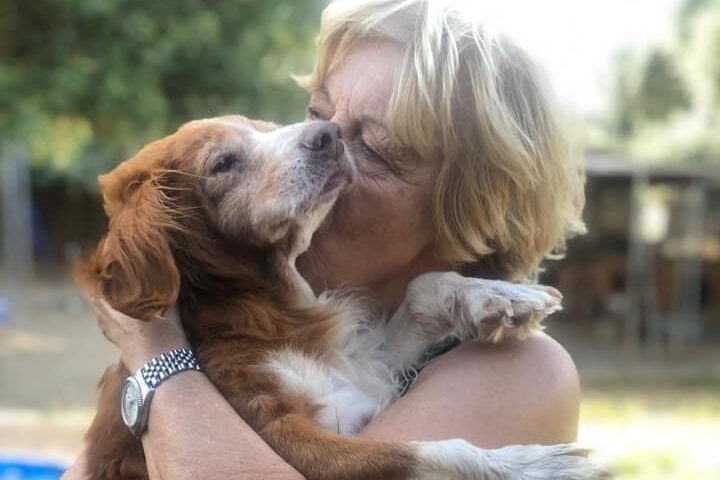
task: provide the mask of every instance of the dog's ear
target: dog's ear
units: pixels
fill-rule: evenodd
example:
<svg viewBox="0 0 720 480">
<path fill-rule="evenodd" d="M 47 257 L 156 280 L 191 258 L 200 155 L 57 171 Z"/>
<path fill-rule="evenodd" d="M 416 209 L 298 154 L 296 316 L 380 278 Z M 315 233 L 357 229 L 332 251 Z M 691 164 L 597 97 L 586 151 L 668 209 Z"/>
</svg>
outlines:
<svg viewBox="0 0 720 480">
<path fill-rule="evenodd" d="M 149 144 L 142 149 L 137 155 L 119 165 L 108 174 L 102 175 L 98 178 L 102 192 L 106 214 L 112 219 L 116 213 L 122 210 L 125 204 L 138 189 L 148 181 L 153 173 L 161 170 L 169 163 L 172 153 L 172 136 Z"/>
<path fill-rule="evenodd" d="M 172 205 L 167 205 L 168 198 L 163 189 L 163 180 L 168 174 L 162 170 L 152 168 L 159 164 L 155 162 L 143 162 L 140 156 L 148 152 L 144 150 L 138 156 L 120 166 L 100 179 L 104 194 L 106 210 L 110 219 L 109 231 L 90 257 L 81 261 L 76 271 L 77 279 L 91 295 L 104 297 L 113 307 L 135 318 L 148 320 L 161 317 L 167 309 L 177 301 L 180 287 L 180 277 L 170 245 L 169 236 L 173 230 Z"/>
</svg>

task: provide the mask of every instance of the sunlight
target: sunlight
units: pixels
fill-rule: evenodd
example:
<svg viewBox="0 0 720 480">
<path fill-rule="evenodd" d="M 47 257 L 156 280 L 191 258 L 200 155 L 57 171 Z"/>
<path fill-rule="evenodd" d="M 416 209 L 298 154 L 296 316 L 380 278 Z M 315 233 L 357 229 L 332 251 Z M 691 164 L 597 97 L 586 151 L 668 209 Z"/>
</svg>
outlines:
<svg viewBox="0 0 720 480">
<path fill-rule="evenodd" d="M 656 42 L 668 42 L 672 19 L 678 0 L 606 0 L 602 1 L 548 0 L 541 2 L 530 0 L 487 1 L 483 0 L 458 0 L 468 11 L 514 38 L 534 55 L 548 71 L 559 97 L 571 108 L 580 113 L 594 113 L 603 106 L 603 97 L 599 92 L 607 87 L 610 62 L 614 54 L 623 46 L 641 46 Z"/>
</svg>

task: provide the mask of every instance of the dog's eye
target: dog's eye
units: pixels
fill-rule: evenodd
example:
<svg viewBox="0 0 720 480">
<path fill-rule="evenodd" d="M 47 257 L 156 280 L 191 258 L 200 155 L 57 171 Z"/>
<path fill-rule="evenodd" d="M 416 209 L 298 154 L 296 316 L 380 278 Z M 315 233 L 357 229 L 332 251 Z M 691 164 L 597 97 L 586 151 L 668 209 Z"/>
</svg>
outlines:
<svg viewBox="0 0 720 480">
<path fill-rule="evenodd" d="M 217 159 L 217 160 L 210 169 L 210 173 L 214 175 L 226 172 L 230 170 L 235 164 L 239 162 L 239 158 L 237 154 L 233 153 L 225 153 Z"/>
</svg>

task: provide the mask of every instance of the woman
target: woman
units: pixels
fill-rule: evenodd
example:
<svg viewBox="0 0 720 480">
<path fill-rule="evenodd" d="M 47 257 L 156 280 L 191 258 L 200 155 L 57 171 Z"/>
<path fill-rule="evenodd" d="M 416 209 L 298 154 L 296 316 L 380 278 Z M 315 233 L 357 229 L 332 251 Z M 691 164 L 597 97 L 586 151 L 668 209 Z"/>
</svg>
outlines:
<svg viewBox="0 0 720 480">
<path fill-rule="evenodd" d="M 318 61 L 311 77 L 301 80 L 310 92 L 309 118 L 337 122 L 345 146 L 357 162 L 359 174 L 316 236 L 309 252 L 300 259 L 300 270 L 316 291 L 343 286 L 362 287 L 390 312 L 399 305 L 409 280 L 426 271 L 459 270 L 479 276 L 521 280 L 532 279 L 542 259 L 563 245 L 567 237 L 582 230 L 583 177 L 580 166 L 571 161 L 557 121 L 534 66 L 524 52 L 505 39 L 494 36 L 459 12 L 432 0 L 369 0 L 332 3 L 323 13 Z M 367 438 L 401 440 L 466 439 L 484 448 L 523 443 L 558 443 L 575 441 L 580 390 L 574 365 L 564 349 L 546 335 L 536 335 L 522 342 L 510 341 L 497 345 L 465 343 L 434 359 L 421 373 L 408 393 L 369 424 L 362 434 Z M 244 423 L 201 372 L 186 372 L 169 379 L 155 394 L 143 443 L 152 478 L 289 478 L 302 478 Z M 177 321 L 142 323 L 111 310 L 102 302 L 94 303 L 102 331 L 120 348 L 125 365 L 133 372 L 151 358 L 167 350 L 188 345 Z M 82 473 L 82 458 L 68 476 Z"/>
</svg>

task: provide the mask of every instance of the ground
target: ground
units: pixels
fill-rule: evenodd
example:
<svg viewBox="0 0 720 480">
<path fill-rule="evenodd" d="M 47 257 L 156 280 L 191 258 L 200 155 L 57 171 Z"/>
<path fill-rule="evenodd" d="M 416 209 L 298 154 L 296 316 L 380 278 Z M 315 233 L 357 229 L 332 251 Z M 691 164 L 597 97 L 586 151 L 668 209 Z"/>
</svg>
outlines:
<svg viewBox="0 0 720 480">
<path fill-rule="evenodd" d="M 720 440 L 720 387 L 676 386 L 672 388 L 646 385 L 636 386 L 607 386 L 586 388 L 583 398 L 579 442 L 595 449 L 597 458 L 610 465 L 618 474 L 618 479 L 656 480 L 665 479 L 681 480 L 720 479 L 720 457 L 716 454 Z"/>
<path fill-rule="evenodd" d="M 572 337 L 568 325 L 558 324 L 552 328 L 576 359 L 584 386 L 579 442 L 596 450 L 596 457 L 615 469 L 620 479 L 720 479 L 720 456 L 716 453 L 720 440 L 720 354 L 716 351 L 703 353 L 703 358 L 688 356 L 681 361 L 661 362 L 652 359 L 636 362 L 630 369 L 617 351 L 595 345 L 590 348 Z M 93 414 L 96 382 L 107 365 L 116 360 L 117 354 L 98 331 L 88 309 L 79 293 L 67 282 L 44 282 L 21 289 L 5 287 L 0 296 L 12 297 L 11 314 L 5 321 L 0 313 L 0 456 L 19 455 L 70 461 L 82 446 L 82 436 Z"/>
</svg>

